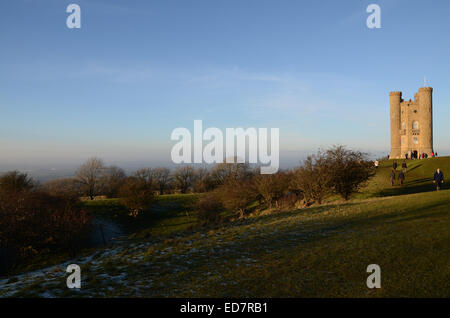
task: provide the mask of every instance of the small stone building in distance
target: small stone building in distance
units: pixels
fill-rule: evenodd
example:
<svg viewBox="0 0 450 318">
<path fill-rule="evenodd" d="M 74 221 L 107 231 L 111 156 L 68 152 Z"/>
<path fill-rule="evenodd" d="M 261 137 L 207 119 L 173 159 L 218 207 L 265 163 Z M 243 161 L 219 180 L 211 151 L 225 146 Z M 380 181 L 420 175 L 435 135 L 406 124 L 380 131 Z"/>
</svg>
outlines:
<svg viewBox="0 0 450 318">
<path fill-rule="evenodd" d="M 409 158 L 415 154 L 419 155 L 424 153 L 430 156 L 433 151 L 433 135 L 432 112 L 432 87 L 422 87 L 414 96 L 414 100 L 402 100 L 402 92 L 396 91 L 390 93 L 390 115 L 391 137 L 391 146 L 390 159 L 396 159 L 405 158 L 407 153 Z"/>
</svg>

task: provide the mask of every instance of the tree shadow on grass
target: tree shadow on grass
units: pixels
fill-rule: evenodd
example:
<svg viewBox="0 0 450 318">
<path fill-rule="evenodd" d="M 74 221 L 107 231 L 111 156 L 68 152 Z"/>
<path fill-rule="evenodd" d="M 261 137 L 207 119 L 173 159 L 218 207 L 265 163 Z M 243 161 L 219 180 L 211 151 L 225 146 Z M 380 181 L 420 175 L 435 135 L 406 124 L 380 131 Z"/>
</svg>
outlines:
<svg viewBox="0 0 450 318">
<path fill-rule="evenodd" d="M 419 164 L 409 169 L 407 169 L 407 173 L 412 171 L 422 166 L 422 164 Z"/>
<path fill-rule="evenodd" d="M 339 236 L 347 232 L 359 232 L 363 233 L 372 228 L 375 228 L 380 225 L 391 225 L 411 222 L 417 220 L 425 220 L 431 218 L 440 217 L 448 215 L 447 210 L 436 210 L 446 205 L 441 201 L 423 206 L 410 208 L 406 210 L 400 210 L 390 214 L 378 214 L 372 210 L 371 215 L 361 214 L 341 219 L 338 218 L 325 223 L 321 222 L 316 224 L 313 228 L 308 227 L 304 229 L 302 223 L 298 224 L 299 231 L 296 233 L 294 228 L 286 231 L 279 231 L 275 233 L 269 233 L 262 237 L 260 236 L 252 240 L 246 242 L 246 245 L 251 246 L 256 250 L 256 246 L 260 247 L 264 250 L 269 246 L 274 249 L 283 248 L 290 239 L 299 239 L 298 244 L 301 245 L 314 242 L 318 244 L 321 240 L 335 236 Z M 321 207 L 313 208 L 312 213 L 320 213 L 333 207 L 340 206 L 344 211 L 346 207 L 358 204 L 356 203 L 338 205 L 330 205 Z M 299 214 L 299 210 L 290 212 L 284 212 L 283 215 L 287 217 L 291 214 Z M 305 213 L 311 214 L 311 209 L 305 209 Z M 274 216 L 270 215 L 263 217 L 265 220 Z M 262 219 L 258 218 L 258 221 Z"/>
<path fill-rule="evenodd" d="M 424 178 L 420 179 L 408 182 L 409 181 L 405 182 L 403 186 L 395 185 L 391 188 L 386 188 L 379 191 L 375 193 L 375 197 L 394 196 L 418 193 L 435 191 L 436 187 L 431 178 Z M 445 189 L 445 184 L 440 188 Z"/>
</svg>

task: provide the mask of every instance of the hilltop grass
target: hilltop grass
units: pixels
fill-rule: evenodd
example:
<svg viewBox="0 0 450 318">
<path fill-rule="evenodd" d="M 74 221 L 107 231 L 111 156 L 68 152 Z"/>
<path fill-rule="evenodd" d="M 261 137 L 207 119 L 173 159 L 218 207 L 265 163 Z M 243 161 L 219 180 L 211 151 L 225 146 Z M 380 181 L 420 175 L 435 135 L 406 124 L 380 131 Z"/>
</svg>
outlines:
<svg viewBox="0 0 450 318">
<path fill-rule="evenodd" d="M 444 172 L 444 178 L 446 172 L 450 174 L 450 157 L 440 157 L 438 158 L 432 158 L 417 160 L 408 160 L 398 159 L 386 160 L 381 162 L 376 174 L 370 181 L 367 186 L 360 191 L 361 193 L 355 196 L 355 198 L 360 198 L 377 197 L 408 194 L 434 191 L 436 186 L 432 183 L 434 173 L 438 167 Z M 396 172 L 396 178 L 402 169 L 401 165 L 405 160 L 407 164 L 407 169 L 406 178 L 403 186 L 399 185 L 398 178 L 395 182 L 395 186 L 391 186 L 390 181 L 390 174 L 394 161 L 396 161 L 398 165 Z M 444 183 L 444 189 L 446 186 Z"/>
</svg>

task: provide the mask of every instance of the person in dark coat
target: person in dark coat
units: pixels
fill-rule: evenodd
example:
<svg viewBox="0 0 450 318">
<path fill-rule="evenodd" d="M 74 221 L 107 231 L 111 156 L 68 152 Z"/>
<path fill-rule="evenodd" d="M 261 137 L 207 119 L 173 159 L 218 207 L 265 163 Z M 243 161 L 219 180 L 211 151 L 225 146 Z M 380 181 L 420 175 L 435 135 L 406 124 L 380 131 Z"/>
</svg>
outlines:
<svg viewBox="0 0 450 318">
<path fill-rule="evenodd" d="M 436 185 L 436 190 L 440 190 L 441 184 L 445 183 L 444 182 L 444 176 L 442 171 L 438 168 L 434 175 L 434 181 L 433 181 Z"/>
<path fill-rule="evenodd" d="M 403 171 L 402 170 L 399 174 L 398 178 L 401 186 L 402 186 L 405 179 L 405 175 Z"/>
<path fill-rule="evenodd" d="M 397 167 L 397 163 L 395 160 L 393 163 L 393 168 L 395 171 Z"/>
<path fill-rule="evenodd" d="M 394 186 L 395 179 L 396 177 L 395 170 L 391 170 L 390 179 L 391 185 Z"/>
</svg>

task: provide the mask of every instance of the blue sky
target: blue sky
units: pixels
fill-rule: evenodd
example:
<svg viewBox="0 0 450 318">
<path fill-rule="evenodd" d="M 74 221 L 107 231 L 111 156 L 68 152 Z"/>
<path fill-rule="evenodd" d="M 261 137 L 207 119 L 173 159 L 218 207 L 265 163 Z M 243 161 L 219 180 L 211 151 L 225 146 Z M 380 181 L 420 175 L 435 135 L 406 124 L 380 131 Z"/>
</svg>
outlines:
<svg viewBox="0 0 450 318">
<path fill-rule="evenodd" d="M 210 0 L 206 1 L 46 0 L 6 0 L 0 2 L 0 165 L 31 163 L 39 164 L 78 163 L 90 156 L 99 156 L 112 163 L 142 161 L 157 165 L 169 161 L 171 148 L 175 142 L 170 140 L 171 131 L 178 126 L 193 129 L 193 119 L 202 119 L 204 127 L 280 127 L 281 163 L 297 161 L 298 152 L 308 151 L 338 143 L 371 152 L 389 150 L 389 91 L 402 90 L 405 99 L 412 98 L 426 76 L 434 91 L 434 123 L 435 149 L 442 154 L 450 153 L 449 68 L 450 46 L 448 16 L 450 1 L 388 1 Z M 66 28 L 66 8 L 72 2 L 81 6 L 82 29 Z M 381 6 L 382 29 L 366 28 L 366 8 L 372 2 Z"/>
</svg>

